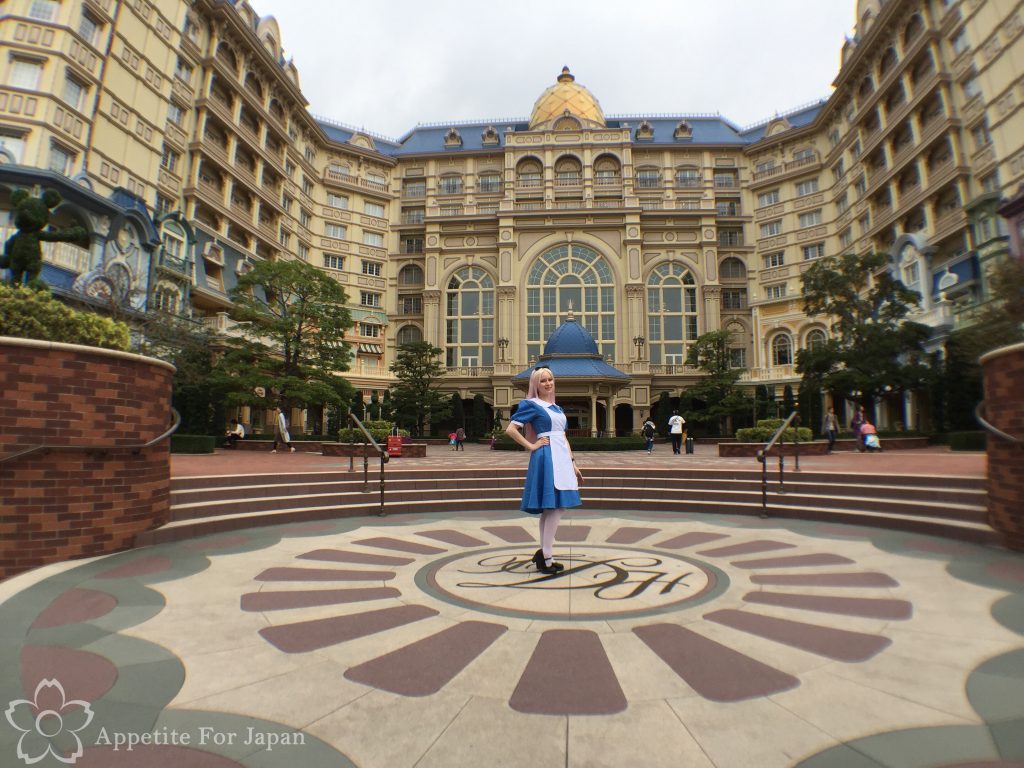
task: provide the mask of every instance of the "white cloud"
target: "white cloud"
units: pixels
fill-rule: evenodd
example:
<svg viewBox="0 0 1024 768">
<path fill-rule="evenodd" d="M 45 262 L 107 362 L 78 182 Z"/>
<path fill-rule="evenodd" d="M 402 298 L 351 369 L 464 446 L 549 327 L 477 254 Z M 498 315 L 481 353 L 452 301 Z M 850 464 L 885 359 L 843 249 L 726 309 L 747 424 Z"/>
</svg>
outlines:
<svg viewBox="0 0 1024 768">
<path fill-rule="evenodd" d="M 717 113 L 743 126 L 828 95 L 839 67 L 839 52 L 855 15 L 855 0 L 653 0 L 631 5 L 605 0 L 574 1 L 525 0 L 513 5 L 489 5 L 451 0 L 383 0 L 362 4 L 322 0 L 250 0 L 257 13 L 277 17 L 287 57 L 294 58 L 311 112 L 396 138 L 420 123 L 528 116 L 534 101 L 566 65 L 597 98 L 606 114 Z"/>
</svg>

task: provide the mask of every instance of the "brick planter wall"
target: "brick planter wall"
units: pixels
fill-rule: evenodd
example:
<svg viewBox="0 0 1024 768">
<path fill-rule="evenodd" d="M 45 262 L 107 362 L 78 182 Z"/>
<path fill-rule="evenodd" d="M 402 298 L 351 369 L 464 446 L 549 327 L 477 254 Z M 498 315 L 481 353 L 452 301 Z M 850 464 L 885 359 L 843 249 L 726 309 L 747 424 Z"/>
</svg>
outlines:
<svg viewBox="0 0 1024 768">
<path fill-rule="evenodd" d="M 50 450 L 0 463 L 0 579 L 47 563 L 107 553 L 132 546 L 136 534 L 164 524 L 168 520 L 170 479 L 169 446 L 167 441 L 136 453 L 130 450 Z M 130 354 L 82 346 L 0 337 L 0 458 L 36 445 L 101 447 L 142 444 L 162 434 L 171 424 L 170 398 L 173 367 L 160 361 Z"/>
<path fill-rule="evenodd" d="M 733 443 L 718 443 L 718 455 L 724 457 L 755 457 L 764 444 L 760 443 Z M 930 444 L 927 437 L 896 438 L 884 437 L 879 439 L 883 450 L 907 450 L 925 448 Z M 800 455 L 804 456 L 813 455 L 825 455 L 827 447 L 827 441 L 818 441 L 800 443 Z M 836 441 L 835 452 L 853 452 L 857 450 L 857 442 L 852 439 L 842 439 Z M 781 446 L 783 455 L 788 456 L 794 456 L 796 452 L 794 444 L 787 442 Z M 780 446 L 776 445 L 768 455 L 773 456 L 778 456 Z"/>
<path fill-rule="evenodd" d="M 993 528 L 1002 533 L 1008 546 L 1024 551 L 1024 444 L 1015 444 L 989 433 L 987 437 L 989 523 Z M 996 428 L 1019 439 L 1024 439 L 1024 343 L 994 350 L 981 358 L 984 382 L 985 419 Z"/>
<path fill-rule="evenodd" d="M 366 443 L 358 443 L 353 446 L 349 443 L 323 443 L 322 453 L 326 456 L 337 456 L 348 457 L 353 455 L 360 458 L 366 455 L 375 460 L 379 460 L 376 451 Z M 402 457 L 393 457 L 394 459 L 407 458 L 421 458 L 427 456 L 427 445 L 422 443 L 404 443 L 402 447 Z"/>
</svg>

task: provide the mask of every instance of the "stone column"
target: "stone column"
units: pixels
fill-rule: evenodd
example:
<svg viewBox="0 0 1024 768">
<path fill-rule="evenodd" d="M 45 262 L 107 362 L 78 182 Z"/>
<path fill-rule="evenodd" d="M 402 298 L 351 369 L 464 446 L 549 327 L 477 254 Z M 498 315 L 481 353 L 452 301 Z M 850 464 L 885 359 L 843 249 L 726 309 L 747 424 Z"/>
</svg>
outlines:
<svg viewBox="0 0 1024 768">
<path fill-rule="evenodd" d="M 496 331 L 495 342 L 501 338 L 509 339 L 510 344 L 504 351 L 504 362 L 509 363 L 519 359 L 519 348 L 526 349 L 519 336 L 516 320 L 515 308 L 516 288 L 512 286 L 498 286 L 497 291 L 497 298 Z M 496 347 L 495 361 L 501 359 Z"/>
<path fill-rule="evenodd" d="M 613 397 L 609 396 L 606 400 L 606 427 L 605 432 L 607 436 L 614 436 L 615 423 L 614 414 Z"/>
<path fill-rule="evenodd" d="M 424 340 L 436 346 L 444 348 L 440 335 L 440 319 L 439 304 L 441 296 L 441 292 L 436 290 L 423 291 L 424 321 Z"/>
<path fill-rule="evenodd" d="M 597 437 L 597 398 L 595 394 L 589 395 L 590 401 L 590 406 L 591 414 L 590 421 L 591 437 Z"/>
<path fill-rule="evenodd" d="M 704 333 L 720 330 L 721 326 L 721 300 L 722 290 L 721 286 L 715 285 L 705 285 L 703 288 L 704 310 Z"/>
<path fill-rule="evenodd" d="M 645 286 L 641 284 L 634 284 L 625 286 L 626 300 L 626 335 L 625 342 L 632 345 L 632 339 L 639 336 L 646 338 L 647 334 L 644 307 Z M 634 346 L 632 352 L 626 356 L 631 358 L 637 354 Z"/>
</svg>

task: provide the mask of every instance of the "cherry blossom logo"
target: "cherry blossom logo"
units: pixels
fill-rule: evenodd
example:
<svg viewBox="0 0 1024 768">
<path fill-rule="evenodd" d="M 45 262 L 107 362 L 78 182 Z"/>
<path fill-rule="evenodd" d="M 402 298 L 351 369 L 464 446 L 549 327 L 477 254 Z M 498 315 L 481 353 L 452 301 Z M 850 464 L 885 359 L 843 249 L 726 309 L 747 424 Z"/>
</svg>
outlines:
<svg viewBox="0 0 1024 768">
<path fill-rule="evenodd" d="M 90 724 L 95 714 L 87 702 L 80 700 L 67 700 L 66 694 L 60 682 L 54 679 L 42 679 L 36 687 L 33 700 L 19 699 L 11 701 L 5 712 L 6 719 L 14 729 L 23 732 L 17 743 L 17 756 L 28 765 L 35 765 L 51 755 L 59 762 L 72 766 L 83 754 L 83 743 L 77 734 Z"/>
</svg>

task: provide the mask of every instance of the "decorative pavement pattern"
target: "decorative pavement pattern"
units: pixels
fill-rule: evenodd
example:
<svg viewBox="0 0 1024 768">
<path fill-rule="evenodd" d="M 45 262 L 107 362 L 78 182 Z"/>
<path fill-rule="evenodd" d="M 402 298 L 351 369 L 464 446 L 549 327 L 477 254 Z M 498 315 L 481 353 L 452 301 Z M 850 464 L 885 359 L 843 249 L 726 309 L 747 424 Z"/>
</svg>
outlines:
<svg viewBox="0 0 1024 768">
<path fill-rule="evenodd" d="M 510 512 L 361 518 L 254 529 L 41 569 L 0 584 L 0 765 L 158 768 L 482 766 L 642 766 L 850 768 L 1024 767 L 1024 557 L 1001 550 L 888 531 L 808 522 L 727 516 L 583 511 L 565 515 L 555 552 L 567 569 L 558 576 L 539 575 L 530 562 L 536 546 L 536 519 Z"/>
</svg>

